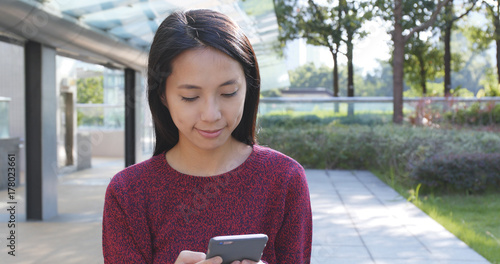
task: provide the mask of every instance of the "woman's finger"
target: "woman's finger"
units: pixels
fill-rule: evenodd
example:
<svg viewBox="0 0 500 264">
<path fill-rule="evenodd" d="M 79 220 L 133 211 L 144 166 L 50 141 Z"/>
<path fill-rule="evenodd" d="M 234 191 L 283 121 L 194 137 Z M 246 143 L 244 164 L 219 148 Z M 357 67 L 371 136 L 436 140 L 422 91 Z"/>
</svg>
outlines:
<svg viewBox="0 0 500 264">
<path fill-rule="evenodd" d="M 205 260 L 206 256 L 205 253 L 199 252 L 197 252 L 186 250 L 180 252 L 177 259 L 174 264 L 192 264 L 197 263 L 201 261 Z"/>
</svg>

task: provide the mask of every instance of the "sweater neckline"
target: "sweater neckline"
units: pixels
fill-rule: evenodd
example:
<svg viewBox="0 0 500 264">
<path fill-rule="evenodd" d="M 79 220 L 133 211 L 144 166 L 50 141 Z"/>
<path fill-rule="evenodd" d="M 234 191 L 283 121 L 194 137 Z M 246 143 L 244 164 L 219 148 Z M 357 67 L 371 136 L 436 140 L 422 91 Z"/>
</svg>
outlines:
<svg viewBox="0 0 500 264">
<path fill-rule="evenodd" d="M 251 146 L 252 150 L 250 154 L 245 161 L 235 168 L 231 170 L 221 174 L 208 176 L 199 176 L 187 174 L 178 171 L 172 167 L 170 165 L 167 161 L 165 155 L 166 151 L 162 152 L 162 154 L 158 155 L 163 166 L 169 172 L 167 175 L 175 176 L 177 177 L 194 179 L 198 180 L 209 179 L 216 179 L 222 177 L 233 175 L 238 175 L 238 171 L 242 170 L 249 166 L 255 158 L 259 147 L 255 144 Z"/>
</svg>

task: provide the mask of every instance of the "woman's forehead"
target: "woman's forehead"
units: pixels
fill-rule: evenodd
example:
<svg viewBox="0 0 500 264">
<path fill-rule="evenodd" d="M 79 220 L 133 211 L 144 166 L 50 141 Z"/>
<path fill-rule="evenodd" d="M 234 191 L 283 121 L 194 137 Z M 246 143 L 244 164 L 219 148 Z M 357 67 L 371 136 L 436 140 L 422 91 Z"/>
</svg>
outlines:
<svg viewBox="0 0 500 264">
<path fill-rule="evenodd" d="M 205 48 L 203 49 L 190 49 L 178 55 L 172 63 L 172 73 L 168 79 L 169 84 L 175 87 L 184 87 L 193 86 L 197 87 L 210 86 L 221 86 L 226 83 L 239 84 L 245 84 L 245 79 L 243 69 L 240 63 L 224 53 L 212 48 Z"/>
</svg>

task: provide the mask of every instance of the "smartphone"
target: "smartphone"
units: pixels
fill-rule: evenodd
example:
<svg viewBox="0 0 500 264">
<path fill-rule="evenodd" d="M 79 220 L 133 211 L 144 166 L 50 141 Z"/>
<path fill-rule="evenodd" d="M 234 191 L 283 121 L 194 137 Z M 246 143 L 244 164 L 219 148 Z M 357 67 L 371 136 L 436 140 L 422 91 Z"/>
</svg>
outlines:
<svg viewBox="0 0 500 264">
<path fill-rule="evenodd" d="M 229 264 L 236 260 L 240 261 L 246 259 L 258 262 L 260 261 L 264 249 L 268 240 L 268 236 L 264 234 L 248 234 L 244 235 L 217 236 L 210 239 L 206 258 L 208 259 L 219 255 L 223 260 L 222 264 Z"/>
</svg>

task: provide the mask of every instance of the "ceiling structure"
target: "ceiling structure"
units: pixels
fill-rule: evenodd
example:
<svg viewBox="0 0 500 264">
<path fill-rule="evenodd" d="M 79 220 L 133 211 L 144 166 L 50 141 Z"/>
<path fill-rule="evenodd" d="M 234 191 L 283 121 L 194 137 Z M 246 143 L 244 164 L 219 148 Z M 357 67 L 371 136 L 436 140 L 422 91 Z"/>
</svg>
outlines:
<svg viewBox="0 0 500 264">
<path fill-rule="evenodd" d="M 17 38 L 21 41 L 33 40 L 55 48 L 59 54 L 89 62 L 105 65 L 110 67 L 121 68 L 129 67 L 138 70 L 144 70 L 146 66 L 148 51 L 154 35 L 164 18 L 174 11 L 190 9 L 207 8 L 219 11 L 231 17 L 241 26 L 249 38 L 257 54 L 262 73 L 262 67 L 274 67 L 279 64 L 278 71 L 281 76 L 285 71 L 281 61 L 271 47 L 277 42 L 278 28 L 271 0 L 248 0 L 244 2 L 236 0 L 86 0 L 82 1 L 66 0 L 1 0 L 0 5 L 0 35 Z M 272 75 L 276 74 L 276 70 L 271 70 Z"/>
</svg>

